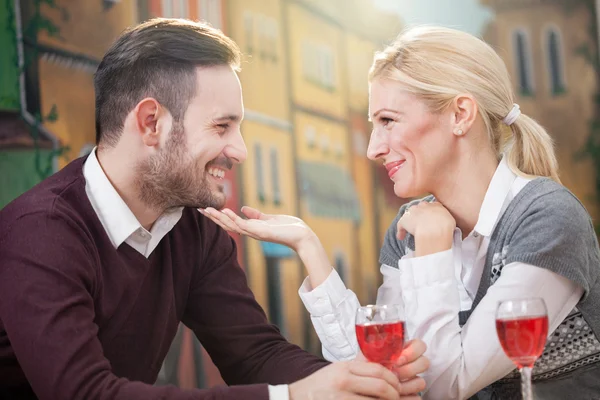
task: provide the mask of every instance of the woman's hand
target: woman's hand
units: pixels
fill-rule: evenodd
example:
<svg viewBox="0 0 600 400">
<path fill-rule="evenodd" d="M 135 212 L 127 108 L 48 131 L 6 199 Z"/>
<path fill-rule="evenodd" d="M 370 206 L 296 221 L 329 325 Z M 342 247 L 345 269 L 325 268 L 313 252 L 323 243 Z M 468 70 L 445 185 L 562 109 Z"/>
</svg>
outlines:
<svg viewBox="0 0 600 400">
<path fill-rule="evenodd" d="M 231 210 L 226 208 L 221 211 L 211 208 L 204 209 L 199 211 L 219 225 L 228 231 L 234 232 L 248 236 L 258 240 L 277 243 L 285 245 L 297 251 L 303 242 L 307 241 L 315 236 L 314 232 L 300 219 L 296 217 L 285 215 L 275 215 L 265 214 L 256 209 L 245 206 L 240 210 L 249 219 L 243 219 Z"/>
<path fill-rule="evenodd" d="M 415 256 L 423 256 L 447 250 L 452 247 L 453 233 L 456 226 L 456 222 L 448 210 L 440 202 L 426 202 L 424 201 L 416 205 L 409 207 L 397 223 L 397 236 L 401 241 L 405 237 L 407 232 L 413 235 L 415 239 Z"/>
<path fill-rule="evenodd" d="M 308 271 L 310 282 L 313 288 L 319 286 L 330 274 L 332 269 L 326 252 L 317 236 L 301 219 L 286 215 L 273 215 L 265 214 L 253 208 L 244 206 L 241 211 L 248 219 L 242 218 L 229 209 L 217 210 L 213 208 L 198 210 L 203 214 L 228 231 L 234 232 L 248 236 L 258 240 L 277 243 L 285 245 L 297 252 Z"/>
</svg>

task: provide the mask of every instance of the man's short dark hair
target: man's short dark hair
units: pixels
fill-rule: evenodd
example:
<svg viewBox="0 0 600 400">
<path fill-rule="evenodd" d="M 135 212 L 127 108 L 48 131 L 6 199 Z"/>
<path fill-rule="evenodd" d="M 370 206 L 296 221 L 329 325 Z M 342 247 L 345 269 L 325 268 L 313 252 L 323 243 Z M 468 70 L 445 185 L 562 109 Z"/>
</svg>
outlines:
<svg viewBox="0 0 600 400">
<path fill-rule="evenodd" d="M 235 42 L 220 31 L 203 23 L 180 19 L 167 19 L 159 18 L 150 20 L 125 31 L 110 48 L 103 58 L 94 76 L 96 107 L 96 140 L 98 144 L 113 146 L 118 142 L 127 115 L 144 97 L 152 97 L 169 110 L 176 122 L 182 121 L 185 111 L 191 100 L 196 94 L 196 68 L 227 65 L 239 71 L 240 51 Z"/>
</svg>

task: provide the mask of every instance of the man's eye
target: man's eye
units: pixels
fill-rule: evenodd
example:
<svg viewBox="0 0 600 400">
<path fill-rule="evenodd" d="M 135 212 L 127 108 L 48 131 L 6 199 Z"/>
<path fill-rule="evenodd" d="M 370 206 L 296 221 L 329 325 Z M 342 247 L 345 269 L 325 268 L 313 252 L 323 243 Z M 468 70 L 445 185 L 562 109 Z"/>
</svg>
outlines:
<svg viewBox="0 0 600 400">
<path fill-rule="evenodd" d="M 217 126 L 222 129 L 225 130 L 227 130 L 229 128 L 229 124 L 218 124 Z"/>
</svg>

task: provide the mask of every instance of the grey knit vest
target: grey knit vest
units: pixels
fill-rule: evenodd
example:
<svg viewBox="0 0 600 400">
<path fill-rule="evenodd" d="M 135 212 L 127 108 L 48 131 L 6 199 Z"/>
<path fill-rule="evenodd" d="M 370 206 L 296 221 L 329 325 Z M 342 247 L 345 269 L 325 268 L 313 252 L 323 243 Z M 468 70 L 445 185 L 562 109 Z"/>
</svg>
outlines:
<svg viewBox="0 0 600 400">
<path fill-rule="evenodd" d="M 553 271 L 583 286 L 584 295 L 576 307 L 549 337 L 543 354 L 536 363 L 533 371 L 534 397 L 541 399 L 563 399 L 567 398 L 587 400 L 600 399 L 600 252 L 596 235 L 589 215 L 577 198 L 564 187 L 547 178 L 537 178 L 529 183 L 516 195 L 498 221 L 491 236 L 481 281 L 471 309 L 459 313 L 460 326 L 464 325 L 489 288 L 500 276 L 505 265 L 515 262 L 523 262 Z M 388 230 L 380 254 L 380 262 L 396 268 L 407 247 L 414 250 L 414 239 L 410 234 L 402 241 L 396 240 L 396 225 L 406 208 L 421 201 L 434 201 L 433 197 L 429 196 L 402 206 L 396 218 Z M 478 400 L 498 399 L 507 400 L 521 398 L 519 376 L 516 370 L 504 378 L 488 386 L 471 398 Z"/>
</svg>

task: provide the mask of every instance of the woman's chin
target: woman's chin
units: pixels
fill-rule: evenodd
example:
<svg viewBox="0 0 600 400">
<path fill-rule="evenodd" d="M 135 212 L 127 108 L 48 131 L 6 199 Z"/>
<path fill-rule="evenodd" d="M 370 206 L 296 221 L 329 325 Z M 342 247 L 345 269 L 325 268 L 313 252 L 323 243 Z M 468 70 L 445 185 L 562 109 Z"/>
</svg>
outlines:
<svg viewBox="0 0 600 400">
<path fill-rule="evenodd" d="M 416 197 L 421 195 L 422 193 L 416 190 L 415 186 L 410 184 L 394 182 L 394 192 L 396 196 L 402 199 L 408 199 Z"/>
</svg>

